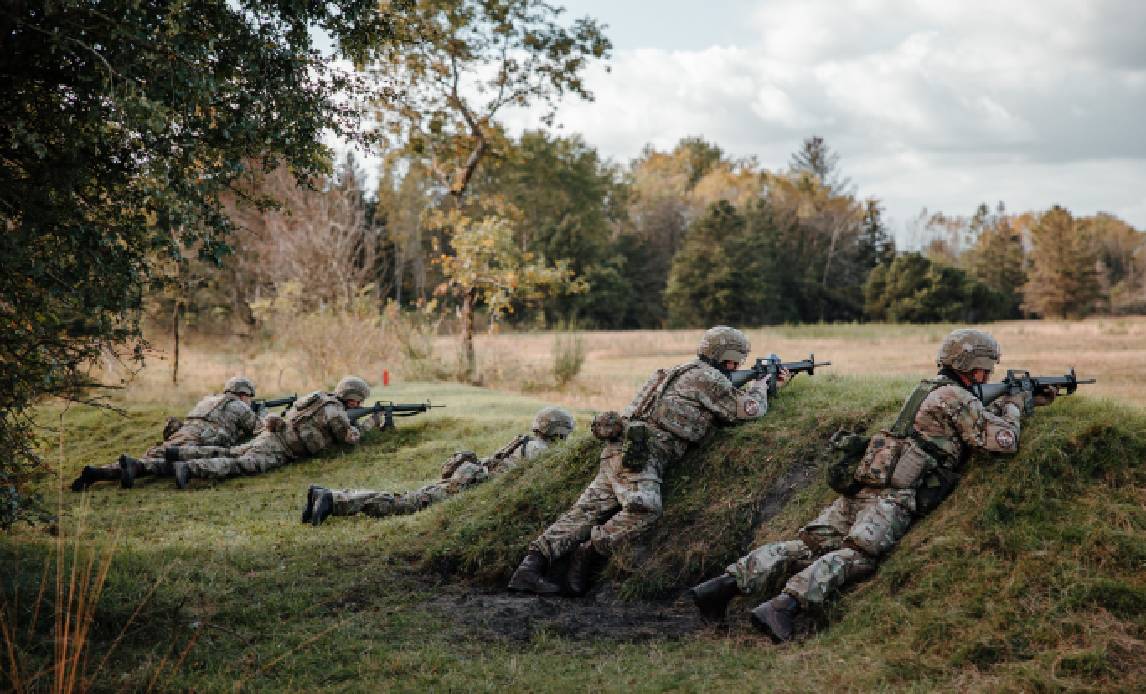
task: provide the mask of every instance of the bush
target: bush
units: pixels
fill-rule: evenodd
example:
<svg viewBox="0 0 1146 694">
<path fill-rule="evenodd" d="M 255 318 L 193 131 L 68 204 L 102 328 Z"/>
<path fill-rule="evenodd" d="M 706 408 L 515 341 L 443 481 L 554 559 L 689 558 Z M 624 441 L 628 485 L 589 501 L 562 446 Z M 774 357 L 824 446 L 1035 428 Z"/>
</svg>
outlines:
<svg viewBox="0 0 1146 694">
<path fill-rule="evenodd" d="M 553 372 L 554 380 L 558 388 L 563 388 L 579 374 L 583 366 L 585 359 L 584 339 L 580 336 L 572 333 L 558 333 L 555 337 L 553 355 Z"/>
</svg>

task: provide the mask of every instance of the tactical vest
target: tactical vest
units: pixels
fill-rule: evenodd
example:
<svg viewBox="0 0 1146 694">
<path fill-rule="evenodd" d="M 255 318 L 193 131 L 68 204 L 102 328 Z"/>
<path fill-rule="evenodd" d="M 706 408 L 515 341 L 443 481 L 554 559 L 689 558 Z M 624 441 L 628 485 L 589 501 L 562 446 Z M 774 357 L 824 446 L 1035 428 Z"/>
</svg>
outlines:
<svg viewBox="0 0 1146 694">
<path fill-rule="evenodd" d="M 312 455 L 321 451 L 331 442 L 331 438 L 325 430 L 325 422 L 319 420 L 318 413 L 329 404 L 341 404 L 341 400 L 332 394 L 315 391 L 305 396 L 294 404 L 285 414 L 285 428 L 282 437 L 294 455 Z"/>
<path fill-rule="evenodd" d="M 699 441 L 707 431 L 707 424 L 708 413 L 697 408 L 690 412 L 667 406 L 663 397 L 668 388 L 682 376 L 690 371 L 702 367 L 698 362 L 690 362 L 665 370 L 658 370 L 646 385 L 630 420 L 645 421 L 673 435 L 691 442 Z"/>
<path fill-rule="evenodd" d="M 855 481 L 865 487 L 887 487 L 901 489 L 916 489 L 917 513 L 923 514 L 935 507 L 954 487 L 958 480 L 957 466 L 959 462 L 955 457 L 921 434 L 914 428 L 914 422 L 925 399 L 936 389 L 958 383 L 941 375 L 935 379 L 922 381 L 907 399 L 892 428 L 873 436 L 857 466 L 854 476 Z"/>
<path fill-rule="evenodd" d="M 238 397 L 228 393 L 208 396 L 200 400 L 188 414 L 186 418 L 191 419 L 202 420 L 217 424 L 220 423 L 219 415 L 222 411 L 230 402 L 237 401 Z"/>
</svg>

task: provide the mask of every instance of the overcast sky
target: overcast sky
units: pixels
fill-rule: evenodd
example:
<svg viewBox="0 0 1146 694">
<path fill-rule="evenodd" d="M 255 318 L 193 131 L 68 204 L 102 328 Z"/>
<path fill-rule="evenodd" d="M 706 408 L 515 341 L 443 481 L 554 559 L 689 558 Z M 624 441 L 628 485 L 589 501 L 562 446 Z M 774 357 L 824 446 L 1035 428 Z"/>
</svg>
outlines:
<svg viewBox="0 0 1146 694">
<path fill-rule="evenodd" d="M 615 47 L 610 71 L 592 68 L 586 81 L 597 97 L 594 103 L 566 101 L 557 114 L 565 132 L 578 132 L 604 155 L 626 163 L 647 143 L 668 149 L 683 136 L 702 135 L 735 157 L 755 155 L 765 168 L 781 169 L 806 135 L 819 134 L 841 155 L 841 167 L 862 195 L 883 199 L 897 232 L 922 209 L 969 215 L 980 202 L 1004 201 L 1011 211 L 1044 209 L 1057 202 L 1082 215 L 1107 210 L 1146 230 L 1146 2 L 1135 0 L 721 0 L 697 1 L 567 0 L 563 3 L 573 16 L 591 15 L 606 24 Z M 512 113 L 508 124 L 518 129 L 532 120 Z"/>
</svg>

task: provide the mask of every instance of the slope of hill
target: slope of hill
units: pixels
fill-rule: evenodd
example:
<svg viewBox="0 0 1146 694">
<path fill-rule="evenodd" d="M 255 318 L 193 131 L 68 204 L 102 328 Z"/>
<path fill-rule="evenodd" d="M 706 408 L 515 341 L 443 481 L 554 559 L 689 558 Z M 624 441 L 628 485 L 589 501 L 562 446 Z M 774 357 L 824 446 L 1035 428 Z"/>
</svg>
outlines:
<svg viewBox="0 0 1146 694">
<path fill-rule="evenodd" d="M 459 446 L 487 452 L 526 426 L 538 402 L 456 386 L 434 385 L 414 391 L 451 405 L 350 452 L 340 452 L 275 473 L 177 492 L 163 480 L 129 491 L 108 487 L 62 498 L 61 539 L 27 528 L 0 539 L 4 619 L 12 645 L 4 670 L 10 678 L 45 687 L 53 651 L 54 575 L 42 569 L 63 548 L 62 565 L 83 567 L 85 556 L 111 557 L 83 669 L 96 689 L 233 689 L 235 684 L 258 689 L 504 689 L 699 690 L 720 687 L 790 691 L 837 689 L 1140 690 L 1146 687 L 1146 417 L 1141 410 L 1087 398 L 1065 398 L 1028 420 L 1020 454 L 1012 459 L 976 457 L 952 498 L 913 528 L 873 578 L 841 596 L 831 614 L 800 642 L 778 648 L 753 633 L 742 614 L 767 594 L 734 600 L 727 631 L 703 627 L 679 593 L 758 543 L 789 535 L 833 497 L 822 481 L 823 443 L 836 427 L 871 428 L 888 425 L 912 381 L 818 376 L 795 381 L 761 421 L 719 432 L 705 449 L 672 470 L 666 483 L 666 514 L 648 542 L 613 559 L 602 588 L 583 600 L 507 596 L 500 589 L 531 538 L 572 501 L 595 472 L 597 444 L 582 433 L 554 454 L 413 517 L 333 519 L 317 529 L 299 524 L 297 514 L 307 483 L 404 489 L 432 480 L 443 457 Z M 82 465 L 144 446 L 161 423 L 163 412 L 133 410 L 129 419 L 83 411 L 62 412 L 66 478 Z"/>
</svg>

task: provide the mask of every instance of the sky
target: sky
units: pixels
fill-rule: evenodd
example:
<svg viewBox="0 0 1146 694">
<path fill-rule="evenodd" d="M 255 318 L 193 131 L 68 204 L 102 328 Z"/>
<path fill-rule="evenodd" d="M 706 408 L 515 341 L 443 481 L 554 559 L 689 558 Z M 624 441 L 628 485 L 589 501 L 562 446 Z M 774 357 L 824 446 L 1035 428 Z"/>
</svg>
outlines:
<svg viewBox="0 0 1146 694">
<path fill-rule="evenodd" d="M 626 163 L 647 144 L 668 150 L 683 136 L 701 135 L 733 157 L 754 156 L 765 169 L 782 170 L 805 137 L 820 134 L 840 156 L 840 167 L 862 196 L 882 199 L 892 228 L 900 235 L 922 209 L 969 216 L 980 202 L 1004 202 L 1010 211 L 1043 210 L 1057 203 L 1082 216 L 1106 210 L 1146 230 L 1146 2 L 1127 0 L 727 0 L 694 1 L 567 0 L 563 3 L 572 17 L 591 16 L 604 23 L 615 48 L 608 69 L 592 66 L 585 77 L 595 102 L 566 101 L 557 110 L 562 133 L 579 133 L 605 156 Z M 537 126 L 532 112 L 506 114 L 511 130 Z"/>
</svg>

